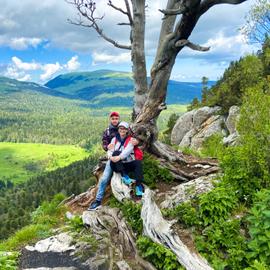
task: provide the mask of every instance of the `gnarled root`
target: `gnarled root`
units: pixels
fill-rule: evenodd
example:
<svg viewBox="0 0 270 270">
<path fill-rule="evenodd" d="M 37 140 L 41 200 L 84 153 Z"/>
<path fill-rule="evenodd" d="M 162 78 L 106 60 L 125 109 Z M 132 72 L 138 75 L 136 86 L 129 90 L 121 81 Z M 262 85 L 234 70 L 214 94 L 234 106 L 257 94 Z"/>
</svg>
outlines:
<svg viewBox="0 0 270 270">
<path fill-rule="evenodd" d="M 170 223 L 163 218 L 160 210 L 156 204 L 153 199 L 153 193 L 150 189 L 146 189 L 143 198 L 143 204 L 141 213 L 141 217 L 143 221 L 143 230 L 144 234 L 151 238 L 153 241 L 164 245 L 171 249 L 176 255 L 180 263 L 188 270 L 208 270 L 212 269 L 206 261 L 200 255 L 190 251 L 173 231 Z"/>
</svg>

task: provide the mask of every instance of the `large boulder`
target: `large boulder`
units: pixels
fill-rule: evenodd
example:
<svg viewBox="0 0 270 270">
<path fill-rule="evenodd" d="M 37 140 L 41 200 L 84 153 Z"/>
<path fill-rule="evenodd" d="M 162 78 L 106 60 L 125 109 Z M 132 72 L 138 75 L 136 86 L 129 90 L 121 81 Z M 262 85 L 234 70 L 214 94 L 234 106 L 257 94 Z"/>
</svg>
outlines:
<svg viewBox="0 0 270 270">
<path fill-rule="evenodd" d="M 190 147 L 194 149 L 200 149 L 202 146 L 204 141 L 211 136 L 215 134 L 219 134 L 223 136 L 225 136 L 227 133 L 225 129 L 223 129 L 223 127 L 225 119 L 223 116 L 219 115 L 213 115 L 205 121 L 200 127 L 200 129 L 196 135 L 192 138 L 191 142 Z"/>
<path fill-rule="evenodd" d="M 232 134 L 236 132 L 236 126 L 240 116 L 240 108 L 237 106 L 231 106 L 229 110 L 229 114 L 225 122 L 227 128 L 230 134 Z"/>
<path fill-rule="evenodd" d="M 216 115 L 221 109 L 222 108 L 218 106 L 212 107 L 205 106 L 205 107 L 200 108 L 196 110 L 195 111 L 193 117 L 193 128 L 196 129 L 200 129 L 200 127 L 207 119 L 213 115 Z"/>
<path fill-rule="evenodd" d="M 193 124 L 193 117 L 195 110 L 193 110 L 186 113 L 180 117 L 179 118 L 176 123 L 172 131 L 171 136 L 171 140 L 172 144 L 180 145 L 179 144 L 183 138 L 190 129 L 192 128 Z"/>
<path fill-rule="evenodd" d="M 171 143 L 179 145 L 181 148 L 188 147 L 198 150 L 202 147 L 204 141 L 211 136 L 215 134 L 219 134 L 224 138 L 223 143 L 227 145 L 235 145 L 238 141 L 239 135 L 236 130 L 236 125 L 239 118 L 240 109 L 236 106 L 233 106 L 230 108 L 228 117 L 218 114 L 221 110 L 220 106 L 210 107 L 205 106 L 196 110 L 193 110 L 182 115 L 177 121 L 172 131 L 171 138 Z"/>
</svg>

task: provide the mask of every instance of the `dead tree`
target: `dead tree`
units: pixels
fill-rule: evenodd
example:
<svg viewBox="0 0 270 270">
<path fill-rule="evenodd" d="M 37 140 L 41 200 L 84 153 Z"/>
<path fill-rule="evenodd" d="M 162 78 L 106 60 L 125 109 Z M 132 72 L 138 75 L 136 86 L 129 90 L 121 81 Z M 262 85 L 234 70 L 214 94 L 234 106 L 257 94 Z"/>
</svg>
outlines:
<svg viewBox="0 0 270 270">
<path fill-rule="evenodd" d="M 121 25 L 130 25 L 130 39 L 128 44 L 121 44 L 104 33 L 103 29 L 100 27 L 99 22 L 103 17 L 96 17 L 95 12 L 98 4 L 91 0 L 66 0 L 71 4 L 75 6 L 78 11 L 79 17 L 77 21 L 69 21 L 73 24 L 85 27 L 93 28 L 102 38 L 116 47 L 122 49 L 131 50 L 131 57 L 135 87 L 135 92 L 133 114 L 133 129 L 136 135 L 144 144 L 144 148 L 158 157 L 163 165 L 184 180 L 191 178 L 193 171 L 187 170 L 181 170 L 177 164 L 181 164 L 185 166 L 190 163 L 197 164 L 212 164 L 204 160 L 189 160 L 166 145 L 157 140 L 158 131 L 156 124 L 157 119 L 162 110 L 166 109 L 166 99 L 168 82 L 177 56 L 184 47 L 200 51 L 208 51 L 209 48 L 198 45 L 190 41 L 189 38 L 201 16 L 214 6 L 222 4 L 239 4 L 247 0 L 168 0 L 166 9 L 160 10 L 164 15 L 160 31 L 159 41 L 154 62 L 151 69 L 151 80 L 149 86 L 147 84 L 147 78 L 145 52 L 144 46 L 145 36 L 145 11 L 146 5 L 145 0 L 123 0 L 124 8 L 115 5 L 112 1 L 108 1 L 108 5 L 126 16 L 127 22 L 118 23 Z M 206 174 L 202 169 L 201 175 Z"/>
</svg>

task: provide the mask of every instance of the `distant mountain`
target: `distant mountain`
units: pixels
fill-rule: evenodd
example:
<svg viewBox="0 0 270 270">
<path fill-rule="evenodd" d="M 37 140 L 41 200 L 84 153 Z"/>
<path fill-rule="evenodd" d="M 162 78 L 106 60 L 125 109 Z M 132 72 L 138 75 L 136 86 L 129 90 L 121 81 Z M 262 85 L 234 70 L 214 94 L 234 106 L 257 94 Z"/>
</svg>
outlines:
<svg viewBox="0 0 270 270">
<path fill-rule="evenodd" d="M 90 107 L 123 106 L 132 106 L 134 93 L 133 89 L 134 85 L 131 72 L 120 72 L 108 70 L 97 70 L 99 71 L 87 72 L 77 72 L 60 75 L 46 83 L 44 86 L 31 82 L 24 82 L 0 76 L 0 95 L 3 99 L 6 94 L 12 94 L 21 93 L 25 94 L 33 92 L 45 94 L 49 96 L 61 97 L 76 100 L 81 100 L 90 102 L 84 105 Z M 181 82 L 170 80 L 168 86 L 167 104 L 187 104 L 191 102 L 194 97 L 201 98 L 201 91 L 202 87 L 201 83 L 187 82 Z M 216 82 L 209 82 L 209 86 L 211 86 Z"/>
<path fill-rule="evenodd" d="M 60 75 L 46 83 L 47 84 L 44 85 L 61 93 L 77 99 L 82 99 L 90 101 L 93 105 L 100 106 L 131 106 L 133 102 L 133 96 L 134 94 L 133 89 L 134 85 L 133 83 L 132 74 L 128 72 L 122 72 L 107 70 L 97 70 L 99 71 L 87 72 L 77 72 Z M 171 81 L 170 79 L 168 86 L 167 104 L 189 104 L 194 97 L 201 98 L 201 94 L 202 84 L 200 83 Z M 209 82 L 209 86 L 211 86 L 216 82 Z"/>
<path fill-rule="evenodd" d="M 40 85 L 36 83 L 30 82 L 24 82 L 13 79 L 8 78 L 6 77 L 0 76 L 0 95 L 9 94 L 13 94 L 18 92 L 20 93 L 28 91 L 41 93 L 46 94 L 52 96 L 67 97 L 69 96 L 65 94 L 49 88 L 45 86 Z"/>
</svg>

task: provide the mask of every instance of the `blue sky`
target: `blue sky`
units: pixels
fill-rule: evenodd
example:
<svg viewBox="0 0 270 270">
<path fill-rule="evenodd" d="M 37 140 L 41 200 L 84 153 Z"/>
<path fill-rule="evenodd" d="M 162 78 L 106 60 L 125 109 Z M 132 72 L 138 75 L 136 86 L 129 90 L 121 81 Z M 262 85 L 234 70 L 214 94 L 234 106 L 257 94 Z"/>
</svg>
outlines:
<svg viewBox="0 0 270 270">
<path fill-rule="evenodd" d="M 19 1 L 15 0 L 4 1 L 2 5 L 0 32 L 0 74 L 16 79 L 43 83 L 62 73 L 81 71 L 90 71 L 100 69 L 110 69 L 124 71 L 132 71 L 129 51 L 117 49 L 102 40 L 92 29 L 75 26 L 68 23 L 66 19 L 73 19 L 77 17 L 75 8 L 64 0 L 46 0 L 42 1 L 32 0 Z M 210 52 L 196 52 L 187 48 L 180 52 L 170 78 L 180 81 L 200 81 L 202 76 L 206 76 L 212 80 L 218 79 L 231 61 L 239 59 L 243 55 L 254 52 L 257 48 L 246 43 L 239 30 L 245 21 L 245 16 L 255 0 L 249 0 L 240 5 L 219 5 L 213 8 L 201 18 L 190 38 L 192 42 L 211 47 Z M 162 17 L 158 9 L 166 7 L 166 1 L 149 1 L 146 18 L 146 38 L 145 42 L 148 72 L 153 62 Z M 97 4 L 99 15 L 106 14 L 101 24 L 105 33 L 122 43 L 128 43 L 129 30 L 124 26 L 117 26 L 118 22 L 126 21 L 118 13 L 107 6 L 105 0 L 99 0 Z M 114 0 L 115 5 L 123 6 L 123 0 Z"/>
</svg>

